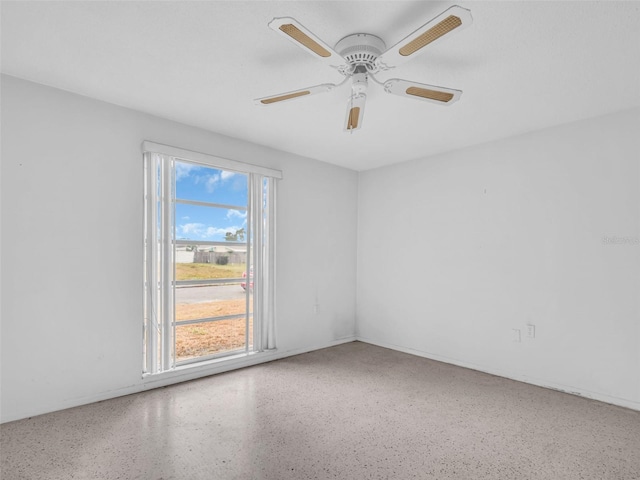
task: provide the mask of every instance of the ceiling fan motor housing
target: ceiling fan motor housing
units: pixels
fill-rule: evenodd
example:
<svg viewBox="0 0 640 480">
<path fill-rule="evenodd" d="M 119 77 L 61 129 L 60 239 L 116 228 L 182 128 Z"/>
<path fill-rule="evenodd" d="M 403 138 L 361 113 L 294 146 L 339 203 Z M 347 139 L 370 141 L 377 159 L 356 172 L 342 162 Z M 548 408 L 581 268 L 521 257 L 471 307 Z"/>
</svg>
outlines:
<svg viewBox="0 0 640 480">
<path fill-rule="evenodd" d="M 383 40 L 374 35 L 363 33 L 348 35 L 342 39 L 335 45 L 335 49 L 347 62 L 351 67 L 351 72 L 355 71 L 356 67 L 361 65 L 365 66 L 368 72 L 374 73 L 377 69 L 375 61 L 387 48 Z"/>
</svg>

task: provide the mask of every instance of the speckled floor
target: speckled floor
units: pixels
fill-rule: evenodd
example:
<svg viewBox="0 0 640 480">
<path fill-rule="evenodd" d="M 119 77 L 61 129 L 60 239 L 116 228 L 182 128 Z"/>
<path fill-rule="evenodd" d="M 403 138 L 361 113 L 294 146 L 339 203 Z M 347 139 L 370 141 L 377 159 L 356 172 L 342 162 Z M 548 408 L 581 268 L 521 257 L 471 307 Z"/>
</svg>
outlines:
<svg viewBox="0 0 640 480">
<path fill-rule="evenodd" d="M 2 480 L 35 479 L 189 479 L 278 479 L 439 479 L 640 479 L 640 413 L 361 343 L 352 343 L 226 374 L 6 424 L 1 427 L 1 476 Z"/>
</svg>

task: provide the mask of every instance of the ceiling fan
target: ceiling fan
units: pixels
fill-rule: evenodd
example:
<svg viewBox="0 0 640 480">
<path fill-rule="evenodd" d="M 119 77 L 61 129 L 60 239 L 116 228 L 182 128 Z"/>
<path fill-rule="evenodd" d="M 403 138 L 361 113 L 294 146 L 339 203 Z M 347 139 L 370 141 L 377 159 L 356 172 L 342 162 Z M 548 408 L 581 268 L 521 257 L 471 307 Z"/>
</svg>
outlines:
<svg viewBox="0 0 640 480">
<path fill-rule="evenodd" d="M 298 22 L 292 17 L 274 18 L 268 25 L 272 29 L 297 45 L 327 65 L 336 70 L 346 78 L 339 84 L 323 84 L 266 97 L 255 99 L 258 105 L 269 105 L 311 95 L 327 92 L 351 80 L 351 94 L 348 102 L 344 130 L 351 132 L 362 127 L 367 88 L 369 79 L 382 86 L 385 92 L 442 105 L 452 104 L 460 98 L 462 91 L 454 89 L 419 83 L 395 78 L 380 82 L 374 77 L 377 73 L 393 69 L 412 58 L 428 45 L 433 44 L 448 35 L 462 30 L 472 23 L 470 11 L 459 6 L 452 6 L 387 50 L 383 39 L 371 34 L 363 33 L 348 35 L 338 42 L 333 49 Z"/>
</svg>

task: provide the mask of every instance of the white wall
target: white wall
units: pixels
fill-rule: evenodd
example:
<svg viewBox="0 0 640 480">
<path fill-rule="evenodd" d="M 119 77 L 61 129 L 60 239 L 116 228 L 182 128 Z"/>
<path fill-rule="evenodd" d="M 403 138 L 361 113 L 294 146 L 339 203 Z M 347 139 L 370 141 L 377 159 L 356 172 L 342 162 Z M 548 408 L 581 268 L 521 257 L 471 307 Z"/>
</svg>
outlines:
<svg viewBox="0 0 640 480">
<path fill-rule="evenodd" d="M 604 245 L 603 237 L 640 237 L 640 109 L 563 126 L 439 156 L 362 173 L 359 182 L 356 172 L 255 145 L 3 75 L 2 79 L 1 274 L 1 422 L 141 390 L 220 370 L 210 367 L 145 383 L 141 378 L 142 173 L 140 144 L 145 139 L 280 169 L 285 173 L 279 188 L 278 235 L 278 355 L 287 355 L 351 339 L 357 328 L 360 339 L 431 357 L 640 409 L 640 244 Z M 537 326 L 537 338 L 512 342 L 511 331 L 529 322 Z M 357 324 L 356 317 L 356 232 L 358 257 Z M 95 248 L 102 252 L 103 263 L 93 264 Z"/>
<path fill-rule="evenodd" d="M 357 327 L 360 339 L 437 359 L 640 409 L 640 109 L 557 127 L 443 155 L 365 172 L 360 175 L 358 249 Z M 602 238 L 616 236 L 632 243 L 605 245 Z M 536 324 L 536 339 L 525 338 L 525 324 Z M 522 343 L 512 342 L 513 328 L 523 330 Z"/>
<path fill-rule="evenodd" d="M 146 385 L 141 379 L 142 317 L 142 140 L 149 140 L 279 169 L 285 174 L 278 191 L 277 318 L 278 356 L 323 347 L 354 336 L 355 322 L 357 172 L 255 145 L 47 87 L 2 76 L 2 218 L 1 421 L 7 421 L 174 382 L 175 375 Z M 215 368 L 192 371 L 191 376 L 219 370 Z M 101 262 L 96 264 L 94 251 L 100 251 Z M 318 302 L 319 314 L 312 308 Z"/>
</svg>

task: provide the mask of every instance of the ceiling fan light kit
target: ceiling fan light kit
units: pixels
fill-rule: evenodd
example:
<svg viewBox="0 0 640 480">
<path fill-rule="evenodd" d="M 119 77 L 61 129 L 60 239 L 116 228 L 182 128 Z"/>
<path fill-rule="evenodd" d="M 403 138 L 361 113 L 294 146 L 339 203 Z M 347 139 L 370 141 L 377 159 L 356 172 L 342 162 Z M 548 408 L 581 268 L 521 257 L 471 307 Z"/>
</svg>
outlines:
<svg viewBox="0 0 640 480">
<path fill-rule="evenodd" d="M 364 33 L 351 34 L 343 38 L 332 48 L 298 22 L 291 17 L 275 18 L 269 23 L 269 27 L 343 75 L 345 79 L 340 84 L 323 84 L 294 91 L 256 99 L 258 105 L 269 105 L 329 91 L 351 80 L 351 94 L 347 104 L 347 111 L 343 130 L 350 132 L 362 128 L 363 118 L 369 79 L 382 86 L 385 92 L 409 98 L 441 105 L 449 105 L 455 103 L 460 97 L 463 91 L 394 78 L 381 82 L 374 75 L 393 69 L 420 53 L 424 47 L 431 45 L 454 32 L 460 31 L 472 23 L 471 11 L 454 5 L 419 28 L 392 47 L 387 49 L 384 41 L 375 35 Z"/>
</svg>

